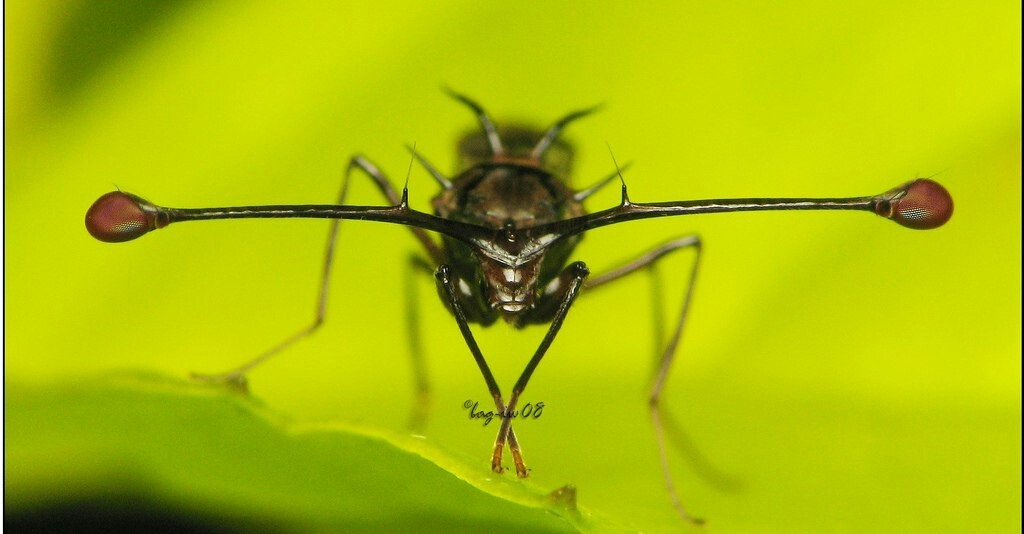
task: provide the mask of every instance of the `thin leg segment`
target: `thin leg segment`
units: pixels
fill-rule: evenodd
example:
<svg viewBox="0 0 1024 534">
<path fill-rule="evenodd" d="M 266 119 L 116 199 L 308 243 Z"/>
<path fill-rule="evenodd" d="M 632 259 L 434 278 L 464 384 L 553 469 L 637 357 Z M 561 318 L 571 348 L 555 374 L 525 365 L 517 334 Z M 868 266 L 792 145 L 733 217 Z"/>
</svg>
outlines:
<svg viewBox="0 0 1024 534">
<path fill-rule="evenodd" d="M 502 424 L 495 443 L 492 458 L 492 464 L 496 461 L 500 462 L 502 451 L 507 439 L 519 477 L 526 477 L 528 472 L 522 459 L 521 450 L 511 431 L 511 415 L 514 411 L 520 396 L 525 389 L 533 373 L 552 343 L 562 325 L 570 307 L 575 301 L 590 271 L 583 262 L 575 262 L 564 269 L 560 275 L 560 291 L 544 296 L 548 299 L 558 299 L 559 305 L 551 320 L 548 331 L 515 384 L 502 417 Z M 543 309 L 543 305 L 537 307 Z"/>
<path fill-rule="evenodd" d="M 504 155 L 504 149 L 496 128 L 494 124 L 490 118 L 480 105 L 466 96 L 447 89 L 448 94 L 468 107 L 474 112 L 487 138 L 493 156 L 497 158 Z"/>
<path fill-rule="evenodd" d="M 664 481 L 671 501 L 680 516 L 689 523 L 702 524 L 703 520 L 690 515 L 683 506 L 674 484 L 669 465 L 660 400 L 687 318 L 700 264 L 702 245 L 699 236 L 693 235 L 679 238 L 666 243 L 630 262 L 604 274 L 590 279 L 585 287 L 589 289 L 599 287 L 655 264 L 658 260 L 675 251 L 691 248 L 695 250 L 695 257 L 691 269 L 675 327 L 660 356 L 649 395 L 649 406 L 652 423 L 655 432 Z"/>
<path fill-rule="evenodd" d="M 418 275 L 432 273 L 432 267 L 418 255 L 412 254 L 409 259 L 404 279 L 406 300 L 406 329 L 408 333 L 408 342 L 413 372 L 415 395 L 409 421 L 408 428 L 415 432 L 421 432 L 425 426 L 431 403 L 431 392 L 424 355 L 419 316 L 419 288 L 417 283 Z"/>
<path fill-rule="evenodd" d="M 251 360 L 231 370 L 218 374 L 191 374 L 194 379 L 207 382 L 223 383 L 242 391 L 247 391 L 246 373 L 273 357 L 291 345 L 315 332 L 324 322 L 329 289 L 329 285 L 340 220 L 335 219 L 331 221 L 324 257 L 320 286 L 314 318 L 310 324 Z M 357 169 L 362 171 L 373 180 L 376 186 L 392 205 L 397 205 L 401 199 L 388 179 L 378 168 L 366 159 L 358 155 L 351 158 L 347 167 L 336 203 L 343 206 L 347 193 L 349 180 L 353 170 Z M 414 235 L 421 243 L 432 260 L 442 264 L 444 256 L 440 248 L 421 228 L 409 227 Z"/>
<path fill-rule="evenodd" d="M 456 288 L 457 283 L 453 273 L 448 265 L 441 265 L 436 271 L 435 276 L 443 294 L 446 298 L 466 343 L 472 354 L 482 374 L 499 414 L 507 413 L 500 389 L 472 333 Z M 495 449 L 496 453 L 492 457 L 492 471 L 499 473 L 504 471 L 501 461 L 501 449 L 496 442 Z M 503 422 L 503 428 L 507 433 L 507 440 L 510 445 L 515 444 L 515 451 L 519 451 L 519 444 L 514 432 L 510 425 L 506 427 Z M 517 472 L 522 461 L 520 456 L 514 455 L 517 460 Z M 501 442 L 503 447 L 505 442 L 504 438 Z M 525 467 L 524 470 L 521 476 L 525 476 Z"/>
</svg>

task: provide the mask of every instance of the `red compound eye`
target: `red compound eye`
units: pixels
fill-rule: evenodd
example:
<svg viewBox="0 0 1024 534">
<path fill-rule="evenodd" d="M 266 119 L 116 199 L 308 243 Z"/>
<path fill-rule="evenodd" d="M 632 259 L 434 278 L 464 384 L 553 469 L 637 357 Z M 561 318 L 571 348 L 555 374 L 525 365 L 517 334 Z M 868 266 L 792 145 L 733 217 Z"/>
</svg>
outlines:
<svg viewBox="0 0 1024 534">
<path fill-rule="evenodd" d="M 951 218 L 953 211 L 953 202 L 951 196 L 945 188 L 936 182 L 926 179 L 918 179 L 890 192 L 883 196 L 876 206 L 876 212 L 906 227 L 914 229 L 930 229 L 940 227 Z"/>
<path fill-rule="evenodd" d="M 158 227 L 157 222 L 157 213 L 154 206 L 137 196 L 115 190 L 102 196 L 94 202 L 87 212 L 85 220 L 86 228 L 92 236 L 101 241 L 108 242 L 122 242 L 135 239 Z"/>
</svg>

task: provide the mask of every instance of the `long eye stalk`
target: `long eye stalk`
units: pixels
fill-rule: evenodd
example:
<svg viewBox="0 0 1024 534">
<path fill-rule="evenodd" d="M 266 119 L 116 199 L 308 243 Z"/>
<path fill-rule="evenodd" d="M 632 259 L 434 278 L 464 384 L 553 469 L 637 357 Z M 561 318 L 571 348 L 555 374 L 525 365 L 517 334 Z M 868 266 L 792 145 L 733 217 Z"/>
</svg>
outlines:
<svg viewBox="0 0 1024 534">
<path fill-rule="evenodd" d="M 953 211 L 952 197 L 939 183 L 926 179 L 918 179 L 879 195 L 864 197 L 840 198 L 721 199 L 647 203 L 631 203 L 623 190 L 623 201 L 618 207 L 539 226 L 529 230 L 532 235 L 550 235 L 556 240 L 600 227 L 645 218 L 728 212 L 783 210 L 851 210 L 870 211 L 912 229 L 933 229 L 949 221 Z M 311 218 L 367 220 L 412 226 L 444 234 L 469 243 L 493 237 L 496 230 L 435 216 L 409 208 L 406 201 L 394 206 L 290 205 L 185 209 L 160 207 L 132 194 L 117 191 L 102 195 L 88 210 L 85 221 L 89 233 L 101 241 L 118 242 L 133 240 L 151 231 L 179 221 L 248 218 Z"/>
<path fill-rule="evenodd" d="M 622 199 L 619 206 L 574 218 L 542 225 L 534 229 L 534 233 L 552 235 L 559 239 L 600 227 L 639 219 L 713 213 L 753 211 L 832 210 L 870 211 L 912 229 L 930 229 L 939 227 L 949 220 L 953 211 L 952 198 L 942 185 L 927 179 L 918 179 L 876 196 L 841 198 L 759 198 L 696 200 L 652 203 L 634 203 L 629 200 L 624 185 Z"/>
<path fill-rule="evenodd" d="M 276 205 L 209 208 L 170 208 L 158 206 L 130 193 L 115 191 L 102 196 L 88 209 L 85 220 L 86 228 L 96 239 L 107 242 L 122 242 L 135 239 L 149 232 L 175 222 L 201 220 L 257 218 L 307 218 L 363 220 L 384 222 L 416 227 L 436 232 L 469 242 L 493 236 L 494 231 L 478 226 L 442 218 L 415 210 L 408 206 L 404 190 L 401 203 L 393 206 L 303 205 Z"/>
</svg>

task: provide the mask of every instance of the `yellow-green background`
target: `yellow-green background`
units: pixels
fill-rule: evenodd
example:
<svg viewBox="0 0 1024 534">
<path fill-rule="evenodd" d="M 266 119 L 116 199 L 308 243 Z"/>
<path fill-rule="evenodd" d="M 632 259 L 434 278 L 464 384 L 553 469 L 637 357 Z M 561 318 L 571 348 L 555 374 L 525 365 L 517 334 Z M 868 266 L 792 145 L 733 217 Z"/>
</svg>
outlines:
<svg viewBox="0 0 1024 534">
<path fill-rule="evenodd" d="M 594 231 L 576 253 L 597 272 L 680 233 L 700 232 L 707 250 L 691 319 L 665 399 L 705 457 L 741 482 L 740 489 L 722 490 L 696 476 L 681 455 L 672 459 L 683 501 L 722 531 L 1011 531 L 1020 529 L 1020 192 L 1020 6 L 1017 2 L 561 3 L 553 5 L 363 2 L 328 7 L 318 2 L 103 2 L 6 2 L 5 7 L 5 384 L 83 381 L 114 369 L 148 369 L 183 377 L 190 371 L 219 371 L 255 354 L 306 323 L 312 313 L 326 225 L 323 221 L 238 221 L 179 225 L 129 244 L 106 245 L 90 239 L 81 222 L 91 200 L 116 186 L 164 205 L 185 207 L 233 204 L 330 202 L 348 156 L 363 152 L 400 181 L 410 160 L 402 145 L 413 142 L 443 170 L 454 166 L 454 141 L 474 120 L 438 89 L 446 84 L 479 99 L 496 119 L 546 123 L 572 109 L 604 101 L 603 112 L 572 126 L 566 136 L 579 148 L 574 183 L 586 184 L 612 170 L 606 141 L 621 161 L 636 161 L 626 175 L 634 201 L 735 196 L 815 196 L 872 194 L 918 176 L 936 175 L 955 197 L 956 213 L 946 228 L 918 233 L 860 213 L 743 214 L 642 222 Z M 677 525 L 663 490 L 643 396 L 651 361 L 649 277 L 640 276 L 580 300 L 524 397 L 548 405 L 542 419 L 517 424 L 535 484 L 549 488 L 575 482 L 583 505 L 645 530 Z M 403 267 L 415 245 L 404 229 L 369 223 L 345 223 L 326 329 L 251 375 L 254 394 L 270 409 L 298 421 L 353 421 L 401 431 L 412 397 L 404 327 Z M 436 393 L 426 436 L 439 447 L 472 455 L 485 471 L 494 429 L 465 421 L 464 399 L 486 399 L 486 390 L 454 326 L 425 276 L 418 287 L 429 369 Z M 509 387 L 543 332 L 536 327 L 520 334 L 500 325 L 478 335 L 501 384 Z M 666 309 L 674 309 L 686 263 L 682 257 L 662 269 Z M 409 179 L 412 203 L 423 208 L 436 188 L 420 168 Z M 354 203 L 378 203 L 374 188 L 359 180 L 350 194 Z M 591 209 L 616 202 L 614 187 L 592 200 Z"/>
</svg>

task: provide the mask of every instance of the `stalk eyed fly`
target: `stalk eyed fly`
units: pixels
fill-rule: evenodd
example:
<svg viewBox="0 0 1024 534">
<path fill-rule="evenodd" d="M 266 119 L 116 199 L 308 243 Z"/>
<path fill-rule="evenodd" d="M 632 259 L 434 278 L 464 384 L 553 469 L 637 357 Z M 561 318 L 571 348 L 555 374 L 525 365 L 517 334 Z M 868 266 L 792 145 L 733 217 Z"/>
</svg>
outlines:
<svg viewBox="0 0 1024 534">
<path fill-rule="evenodd" d="M 463 95 L 450 94 L 474 112 L 482 133 L 467 137 L 459 144 L 465 170 L 451 179 L 441 173 L 413 148 L 411 153 L 443 189 L 432 201 L 432 215 L 409 207 L 407 183 L 399 195 L 391 182 L 373 163 L 358 154 L 350 159 L 336 204 L 314 205 L 275 205 L 211 208 L 165 208 L 120 190 L 102 195 L 89 209 L 84 220 L 89 234 L 104 242 L 124 242 L 176 222 L 219 219 L 262 218 L 331 218 L 316 315 L 310 325 L 240 367 L 218 375 L 195 375 L 201 379 L 246 388 L 245 373 L 314 331 L 324 322 L 327 290 L 340 219 L 367 220 L 408 226 L 434 266 L 420 263 L 434 274 L 439 295 L 454 319 L 484 379 L 502 421 L 492 450 L 491 470 L 503 473 L 502 456 L 507 445 L 519 478 L 529 475 L 510 417 L 537 366 L 547 352 L 580 292 L 597 288 L 652 265 L 673 252 L 692 249 L 694 257 L 675 326 L 662 352 L 649 393 L 649 407 L 657 439 L 664 480 L 672 503 L 682 518 L 693 523 L 702 522 L 683 508 L 668 470 L 659 400 L 685 324 L 701 258 L 702 243 L 697 235 L 684 236 L 663 244 L 612 271 L 592 277 L 583 261 L 569 261 L 577 244 L 588 230 L 640 219 L 726 212 L 781 210 L 857 210 L 871 212 L 911 229 L 931 229 L 943 225 L 953 214 L 952 198 L 939 183 L 921 178 L 877 195 L 847 198 L 744 198 L 637 203 L 630 200 L 618 164 L 615 172 L 587 188 L 575 191 L 562 180 L 571 160 L 571 150 L 557 138 L 567 125 L 593 111 L 592 107 L 567 114 L 542 133 L 518 128 L 498 129 L 480 105 Z M 547 331 L 506 399 L 497 383 L 470 329 L 471 322 L 489 326 L 500 318 L 516 329 L 533 324 L 548 325 Z M 354 169 L 365 173 L 391 205 L 383 206 L 345 205 L 348 181 Z M 583 201 L 619 178 L 622 198 L 617 206 L 587 214 Z M 420 397 L 427 395 L 427 384 L 421 365 L 414 365 Z"/>
</svg>

